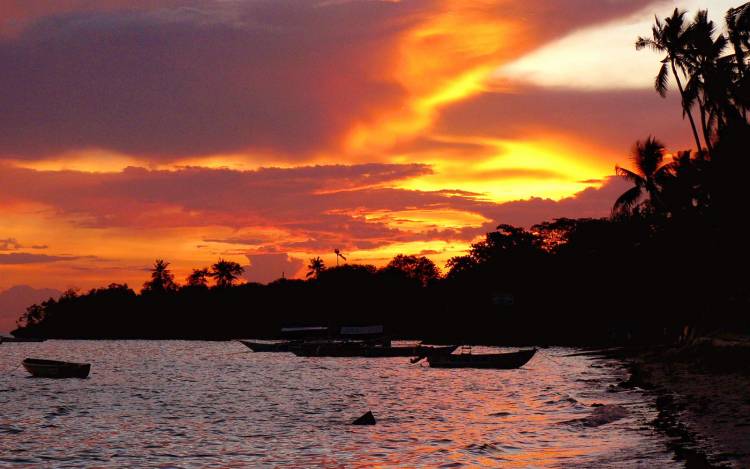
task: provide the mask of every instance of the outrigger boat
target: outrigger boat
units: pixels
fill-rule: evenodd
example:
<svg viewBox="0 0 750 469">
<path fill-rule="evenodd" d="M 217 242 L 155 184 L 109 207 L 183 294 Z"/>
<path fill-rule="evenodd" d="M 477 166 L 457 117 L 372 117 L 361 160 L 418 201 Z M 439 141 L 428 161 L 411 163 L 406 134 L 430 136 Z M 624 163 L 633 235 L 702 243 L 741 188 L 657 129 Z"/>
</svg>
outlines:
<svg viewBox="0 0 750 469">
<path fill-rule="evenodd" d="M 23 367 L 34 377 L 47 378 L 86 378 L 89 374 L 91 364 L 74 363 L 42 359 L 26 358 L 22 363 Z"/>
<path fill-rule="evenodd" d="M 426 357 L 430 367 L 439 368 L 473 368 L 496 369 L 517 369 L 528 363 L 538 350 L 532 349 L 509 353 L 485 354 L 474 354 L 468 353 L 431 355 Z"/>
</svg>

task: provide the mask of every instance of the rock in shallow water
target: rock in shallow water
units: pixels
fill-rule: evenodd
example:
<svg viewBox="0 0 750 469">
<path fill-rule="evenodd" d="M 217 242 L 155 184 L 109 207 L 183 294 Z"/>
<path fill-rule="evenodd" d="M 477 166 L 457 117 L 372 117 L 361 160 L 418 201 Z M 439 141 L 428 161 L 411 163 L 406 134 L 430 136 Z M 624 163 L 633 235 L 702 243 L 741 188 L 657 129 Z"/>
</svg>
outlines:
<svg viewBox="0 0 750 469">
<path fill-rule="evenodd" d="M 376 421 L 372 412 L 370 411 L 369 411 L 363 415 L 355 420 L 353 421 L 351 425 L 375 425 Z"/>
</svg>

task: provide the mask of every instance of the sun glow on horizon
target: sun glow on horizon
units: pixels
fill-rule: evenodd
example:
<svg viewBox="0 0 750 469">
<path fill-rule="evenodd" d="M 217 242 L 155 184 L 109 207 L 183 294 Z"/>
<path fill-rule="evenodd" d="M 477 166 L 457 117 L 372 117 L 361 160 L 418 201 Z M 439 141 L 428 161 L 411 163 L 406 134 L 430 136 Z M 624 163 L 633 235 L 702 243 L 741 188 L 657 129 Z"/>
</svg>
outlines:
<svg viewBox="0 0 750 469">
<path fill-rule="evenodd" d="M 399 187 L 416 190 L 440 190 L 449 186 L 476 193 L 489 200 L 497 202 L 504 202 L 538 197 L 556 200 L 562 199 L 593 185 L 582 181 L 599 180 L 611 174 L 611 168 L 604 165 L 596 165 L 577 155 L 570 149 L 545 141 L 519 141 L 486 139 L 481 142 L 496 149 L 496 154 L 473 162 L 448 159 L 433 163 L 434 173 L 410 179 L 401 183 Z"/>
</svg>

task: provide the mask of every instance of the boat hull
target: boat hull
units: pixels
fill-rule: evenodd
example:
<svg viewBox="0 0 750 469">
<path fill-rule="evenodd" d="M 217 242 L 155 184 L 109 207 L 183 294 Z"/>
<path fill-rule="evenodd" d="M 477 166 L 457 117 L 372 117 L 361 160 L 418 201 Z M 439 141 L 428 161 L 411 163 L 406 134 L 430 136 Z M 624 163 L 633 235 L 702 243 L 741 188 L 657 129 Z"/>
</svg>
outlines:
<svg viewBox="0 0 750 469">
<path fill-rule="evenodd" d="M 263 352 L 268 353 L 274 353 L 291 352 L 291 342 L 267 343 L 257 342 L 244 340 L 240 340 L 240 342 L 254 352 L 259 353 Z"/>
<path fill-rule="evenodd" d="M 31 359 L 27 358 L 22 363 L 23 366 L 32 376 L 42 378 L 87 378 L 90 371 L 90 364 L 76 363 L 37 359 Z"/>
<path fill-rule="evenodd" d="M 46 339 L 40 338 L 27 338 L 5 337 L 0 337 L 0 343 L 6 342 L 9 343 L 37 343 L 46 341 Z"/>
<path fill-rule="evenodd" d="M 443 355 L 429 356 L 427 358 L 430 367 L 437 368 L 471 368 L 494 369 L 516 369 L 525 365 L 536 353 L 536 349 L 531 349 L 512 353 L 490 354 L 480 354 L 476 355 L 470 354 Z"/>
</svg>

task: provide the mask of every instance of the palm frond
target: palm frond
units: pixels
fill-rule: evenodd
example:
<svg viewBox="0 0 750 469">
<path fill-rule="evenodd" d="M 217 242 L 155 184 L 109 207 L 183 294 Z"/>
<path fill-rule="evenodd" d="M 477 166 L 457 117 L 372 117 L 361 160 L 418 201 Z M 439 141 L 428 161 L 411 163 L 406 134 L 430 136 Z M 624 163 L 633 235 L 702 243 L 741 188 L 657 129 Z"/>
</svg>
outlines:
<svg viewBox="0 0 750 469">
<path fill-rule="evenodd" d="M 622 194 L 615 202 L 612 209 L 613 215 L 629 213 L 631 210 L 637 203 L 641 197 L 642 193 L 642 188 L 635 186 Z"/>
<path fill-rule="evenodd" d="M 676 176 L 677 171 L 685 164 L 683 160 L 680 159 L 680 155 L 685 152 L 681 152 L 681 153 L 673 157 L 672 161 L 664 164 L 657 168 L 653 175 L 653 178 L 659 186 L 662 181 L 670 179 Z M 689 151 L 688 153 L 688 160 L 689 158 Z"/>
<path fill-rule="evenodd" d="M 616 164 L 615 169 L 616 175 L 625 179 L 631 182 L 637 186 L 642 187 L 645 183 L 645 179 L 640 175 L 632 171 L 622 167 Z"/>
<path fill-rule="evenodd" d="M 663 63 L 656 77 L 655 82 L 655 88 L 661 97 L 666 97 L 668 87 L 669 77 L 669 68 L 667 63 Z"/>
<path fill-rule="evenodd" d="M 713 47 L 712 53 L 714 57 L 719 58 L 728 45 L 727 37 L 723 35 L 719 35 L 714 42 Z"/>
<path fill-rule="evenodd" d="M 664 52 L 664 47 L 660 43 L 653 39 L 642 37 L 638 37 L 635 43 L 636 50 L 642 50 L 646 48 L 650 49 L 656 52 Z"/>
<path fill-rule="evenodd" d="M 632 161 L 644 179 L 648 180 L 662 163 L 665 151 L 664 145 L 654 137 L 650 136 L 644 141 L 637 141 L 633 149 Z"/>
<path fill-rule="evenodd" d="M 750 28 L 750 2 L 735 8 L 729 10 L 733 13 L 734 20 L 736 25 L 741 28 Z"/>
</svg>

